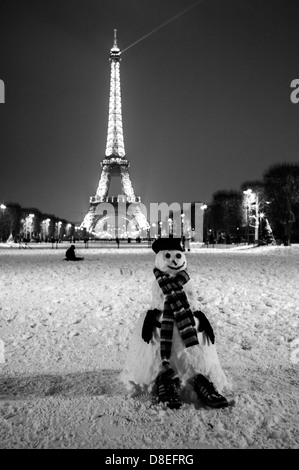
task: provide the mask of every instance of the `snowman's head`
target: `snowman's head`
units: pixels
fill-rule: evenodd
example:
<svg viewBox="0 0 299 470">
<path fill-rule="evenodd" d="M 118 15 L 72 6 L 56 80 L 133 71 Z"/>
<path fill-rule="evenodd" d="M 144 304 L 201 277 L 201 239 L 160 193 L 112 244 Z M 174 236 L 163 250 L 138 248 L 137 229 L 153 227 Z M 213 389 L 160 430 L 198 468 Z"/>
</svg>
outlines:
<svg viewBox="0 0 299 470">
<path fill-rule="evenodd" d="M 172 275 L 175 275 L 179 272 L 187 267 L 187 261 L 180 242 L 180 239 L 176 238 L 160 238 L 153 243 L 152 248 L 156 254 L 155 263 L 155 267 L 164 273 Z"/>
<path fill-rule="evenodd" d="M 186 269 L 187 265 L 187 261 L 184 253 L 180 251 L 174 250 L 160 250 L 156 255 L 155 262 L 155 266 L 161 271 L 167 274 L 176 275 L 180 270 Z"/>
</svg>

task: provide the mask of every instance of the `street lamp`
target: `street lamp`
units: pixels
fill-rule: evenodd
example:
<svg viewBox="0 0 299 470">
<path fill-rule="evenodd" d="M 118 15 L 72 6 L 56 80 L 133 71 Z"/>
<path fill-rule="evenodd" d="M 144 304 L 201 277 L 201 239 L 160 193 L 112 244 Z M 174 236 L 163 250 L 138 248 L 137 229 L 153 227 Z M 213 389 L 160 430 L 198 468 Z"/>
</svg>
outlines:
<svg viewBox="0 0 299 470">
<path fill-rule="evenodd" d="M 152 224 L 154 237 L 156 240 L 157 236 L 156 230 L 155 226 L 156 228 L 156 223 L 153 222 Z"/>
<path fill-rule="evenodd" d="M 46 221 L 46 233 L 47 239 L 49 238 L 49 234 L 50 228 L 51 219 L 49 218 L 47 218 Z"/>
<path fill-rule="evenodd" d="M 41 241 L 44 241 L 46 236 L 47 225 L 47 221 L 45 218 L 43 221 L 42 219 L 41 228 Z"/>
<path fill-rule="evenodd" d="M 169 231 L 169 238 L 172 238 L 173 236 L 173 222 L 172 218 L 170 218 L 168 219 Z"/>
<path fill-rule="evenodd" d="M 58 221 L 57 226 L 57 241 L 59 241 L 60 237 L 61 228 L 62 224 L 62 221 Z"/>
<path fill-rule="evenodd" d="M 69 239 L 70 241 L 71 237 L 71 233 L 72 225 L 71 223 L 68 223 L 66 227 L 67 231 L 66 229 L 66 235 L 67 239 Z"/>
<path fill-rule="evenodd" d="M 249 216 L 252 196 L 252 190 L 250 189 L 246 189 L 248 190 L 244 190 L 243 193 L 245 195 L 246 211 L 246 218 L 247 222 L 246 233 L 247 244 L 249 244 L 249 220 L 250 214 Z"/>
<path fill-rule="evenodd" d="M 158 236 L 159 237 L 160 236 L 161 238 L 162 234 L 162 221 L 161 221 L 157 224 L 159 225 Z"/>
<path fill-rule="evenodd" d="M 259 214 L 259 232 L 260 230 L 259 239 L 260 240 L 259 243 L 260 244 L 262 243 L 263 233 L 263 218 L 265 217 L 265 213 L 261 212 Z"/>
<path fill-rule="evenodd" d="M 206 242 L 208 246 L 208 231 L 207 222 L 205 221 L 205 217 L 204 212 L 207 208 L 208 207 L 207 204 L 202 204 L 200 208 L 203 212 L 203 219 L 202 228 L 203 226 L 202 240 L 204 243 L 204 237 L 205 239 L 204 232 L 204 228 L 206 224 L 206 232 L 207 236 L 206 234 L 207 239 Z"/>
<path fill-rule="evenodd" d="M 33 220 L 35 216 L 34 214 L 29 214 L 29 217 L 28 215 L 30 222 L 29 230 L 30 236 L 30 241 L 31 241 L 33 229 Z"/>
<path fill-rule="evenodd" d="M 147 221 L 147 238 L 149 248 L 151 246 L 150 233 L 150 225 Z"/>
<path fill-rule="evenodd" d="M 184 228 L 184 219 L 185 215 L 183 212 L 181 215 L 181 236 L 183 248 L 184 252 L 185 250 L 185 245 Z"/>
<path fill-rule="evenodd" d="M 4 212 L 6 208 L 7 207 L 3 204 L 0 205 L 0 206 L 2 214 L 1 232 L 1 242 L 3 241 L 2 236 L 3 238 L 3 233 L 4 217 Z"/>
<path fill-rule="evenodd" d="M 47 241 L 49 236 L 49 227 L 51 220 L 50 218 L 46 218 L 48 219 L 44 219 L 42 223 L 43 231 L 42 238 L 43 236 L 43 241 Z"/>
<path fill-rule="evenodd" d="M 80 236 L 79 232 L 80 230 L 80 226 L 76 225 L 75 226 L 75 240 L 73 241 L 79 240 Z"/>
<path fill-rule="evenodd" d="M 258 193 L 254 192 L 256 193 L 253 193 L 255 197 L 255 243 L 259 243 L 259 200 Z"/>
</svg>

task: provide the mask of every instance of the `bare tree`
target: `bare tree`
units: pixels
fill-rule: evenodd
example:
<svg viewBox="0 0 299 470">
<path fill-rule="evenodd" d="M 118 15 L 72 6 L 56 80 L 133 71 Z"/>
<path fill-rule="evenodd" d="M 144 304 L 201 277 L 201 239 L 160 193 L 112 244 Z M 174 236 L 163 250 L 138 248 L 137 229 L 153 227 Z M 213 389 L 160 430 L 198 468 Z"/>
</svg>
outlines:
<svg viewBox="0 0 299 470">
<path fill-rule="evenodd" d="M 271 166 L 263 175 L 264 188 L 265 194 L 271 204 L 269 205 L 269 209 L 272 223 L 276 230 L 281 232 L 285 247 L 291 244 L 292 227 L 296 219 L 294 213 L 296 205 L 299 201 L 299 164 L 292 164 L 284 163 Z"/>
<path fill-rule="evenodd" d="M 19 238 L 18 237 L 20 231 L 22 210 L 20 205 L 16 203 L 14 203 L 8 202 L 7 204 L 6 202 L 5 221 L 5 239 L 7 239 L 10 235 L 15 241 Z"/>
<path fill-rule="evenodd" d="M 226 238 L 227 241 L 237 237 L 237 233 L 238 227 L 240 227 L 242 223 L 242 194 L 240 191 L 232 190 L 228 191 L 224 190 L 213 193 L 212 202 L 209 208 L 209 220 L 215 235 L 216 233 L 219 239 L 219 235 Z"/>
<path fill-rule="evenodd" d="M 271 226 L 269 222 L 269 202 L 266 196 L 263 181 L 257 180 L 252 181 L 246 181 L 241 185 L 241 189 L 244 196 L 243 199 L 243 219 L 246 226 L 247 240 L 253 236 L 248 233 L 254 229 L 254 239 L 256 243 L 263 244 L 264 237 L 269 243 L 275 242 L 272 232 Z"/>
</svg>

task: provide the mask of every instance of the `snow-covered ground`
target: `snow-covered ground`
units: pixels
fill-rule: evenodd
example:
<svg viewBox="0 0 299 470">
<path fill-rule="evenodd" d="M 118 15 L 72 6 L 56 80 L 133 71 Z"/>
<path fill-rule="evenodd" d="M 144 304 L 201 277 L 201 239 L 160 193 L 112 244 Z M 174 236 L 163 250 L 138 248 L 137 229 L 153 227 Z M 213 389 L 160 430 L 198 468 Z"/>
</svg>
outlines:
<svg viewBox="0 0 299 470">
<path fill-rule="evenodd" d="M 207 409 L 198 402 L 195 406 L 185 403 L 179 411 L 151 404 L 149 395 L 128 397 L 118 379 L 125 358 L 133 328 L 141 311 L 149 308 L 153 278 L 154 254 L 146 245 L 123 245 L 118 249 L 113 245 L 86 248 L 77 244 L 76 254 L 85 258 L 82 262 L 63 262 L 64 252 L 69 245 L 63 244 L 58 249 L 47 247 L 21 249 L 0 245 L 0 337 L 4 342 L 5 363 L 0 364 L 0 448 L 89 448 L 112 449 L 285 448 L 299 448 L 299 245 L 291 246 L 208 248 L 193 245 L 190 253 L 186 252 L 190 274 L 203 310 L 214 328 L 218 353 L 223 368 L 233 382 L 235 406 L 219 410 Z"/>
</svg>

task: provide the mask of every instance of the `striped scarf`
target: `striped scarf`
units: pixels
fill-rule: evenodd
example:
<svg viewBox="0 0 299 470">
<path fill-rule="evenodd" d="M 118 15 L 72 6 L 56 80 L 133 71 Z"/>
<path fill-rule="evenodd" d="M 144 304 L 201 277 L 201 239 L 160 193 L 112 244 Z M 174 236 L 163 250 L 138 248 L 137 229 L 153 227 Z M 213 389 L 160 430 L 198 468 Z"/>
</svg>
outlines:
<svg viewBox="0 0 299 470">
<path fill-rule="evenodd" d="M 185 293 L 182 286 L 190 280 L 188 273 L 184 270 L 180 271 L 175 277 L 171 277 L 154 267 L 154 274 L 161 289 L 165 297 L 162 321 L 161 326 L 161 342 L 160 344 L 161 350 L 162 366 L 168 366 L 171 353 L 173 332 L 173 326 L 175 321 L 179 330 L 182 339 L 186 348 L 198 344 L 197 334 L 193 315 Z"/>
</svg>

